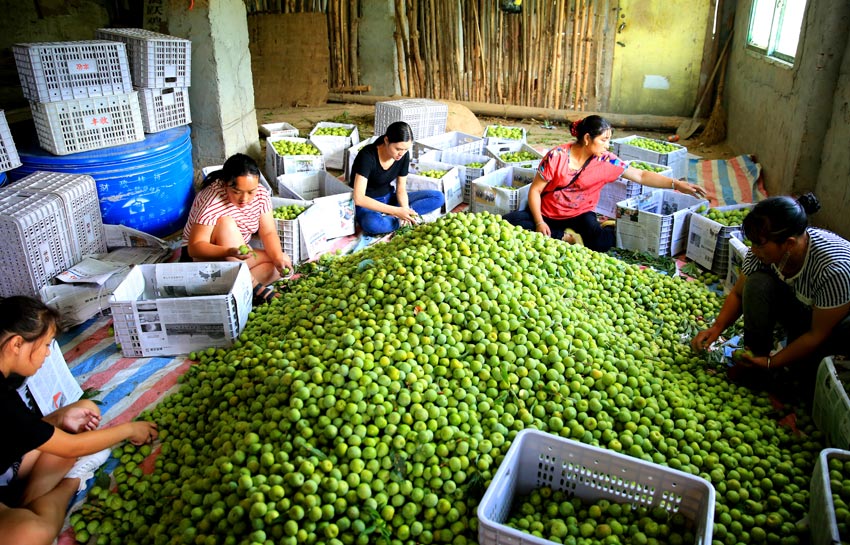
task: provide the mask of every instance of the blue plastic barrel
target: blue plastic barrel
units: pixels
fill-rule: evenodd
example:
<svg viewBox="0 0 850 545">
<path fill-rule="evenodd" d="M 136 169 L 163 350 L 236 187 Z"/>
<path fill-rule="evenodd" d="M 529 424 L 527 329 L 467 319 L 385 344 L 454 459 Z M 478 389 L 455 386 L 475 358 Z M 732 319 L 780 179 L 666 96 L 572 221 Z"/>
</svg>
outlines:
<svg viewBox="0 0 850 545">
<path fill-rule="evenodd" d="M 160 237 L 169 236 L 184 227 L 193 198 L 193 168 L 190 129 L 187 125 L 147 135 L 145 141 L 62 156 L 53 155 L 41 149 L 36 140 L 17 148 L 23 166 L 8 172 L 11 181 L 18 180 L 38 170 L 91 175 L 96 183 L 103 223 L 124 225 Z"/>
<path fill-rule="evenodd" d="M 8 178 L 5 172 L 0 172 L 0 187 L 4 186 L 8 181 Z"/>
</svg>

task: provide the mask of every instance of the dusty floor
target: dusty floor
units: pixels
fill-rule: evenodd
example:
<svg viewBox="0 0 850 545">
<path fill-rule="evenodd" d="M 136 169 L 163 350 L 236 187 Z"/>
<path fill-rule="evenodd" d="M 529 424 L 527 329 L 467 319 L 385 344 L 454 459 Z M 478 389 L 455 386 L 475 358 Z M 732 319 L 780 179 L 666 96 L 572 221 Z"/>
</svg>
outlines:
<svg viewBox="0 0 850 545">
<path fill-rule="evenodd" d="M 321 106 L 309 107 L 297 107 L 257 110 L 258 123 L 262 124 L 285 121 L 299 129 L 302 136 L 306 136 L 318 122 L 327 121 L 346 123 L 356 123 L 361 139 L 372 137 L 374 130 L 374 106 L 349 103 L 329 103 Z M 528 143 L 533 146 L 554 146 L 571 139 L 568 128 L 564 123 L 556 123 L 544 129 L 545 119 L 513 119 L 477 117 L 483 127 L 492 124 L 500 124 L 512 126 L 522 126 L 527 129 Z M 727 159 L 736 155 L 724 142 L 709 146 L 700 144 L 698 133 L 689 139 L 677 142 L 686 147 L 688 151 L 705 159 Z M 674 133 L 645 131 L 615 129 L 614 138 L 635 134 L 656 139 L 665 139 Z"/>
</svg>

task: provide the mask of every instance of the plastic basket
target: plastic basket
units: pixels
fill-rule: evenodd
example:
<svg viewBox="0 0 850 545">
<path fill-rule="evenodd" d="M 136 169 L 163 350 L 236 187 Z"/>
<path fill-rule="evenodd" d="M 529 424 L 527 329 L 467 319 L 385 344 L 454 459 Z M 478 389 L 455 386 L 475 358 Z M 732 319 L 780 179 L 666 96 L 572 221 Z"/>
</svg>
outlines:
<svg viewBox="0 0 850 545">
<path fill-rule="evenodd" d="M 524 208 L 527 204 L 528 192 L 531 184 L 536 174 L 536 170 L 513 167 L 506 167 L 494 171 L 472 181 L 472 186 L 470 200 L 470 211 L 475 212 L 487 212 L 502 215 Z"/>
<path fill-rule="evenodd" d="M 488 146 L 498 144 L 504 142 L 515 142 L 519 141 L 524 143 L 527 142 L 527 131 L 524 127 L 520 127 L 497 125 L 488 125 L 483 132 L 483 138 L 485 142 L 485 147 Z M 491 128 L 497 128 L 502 127 L 509 129 L 521 129 L 522 135 L 520 139 L 512 139 L 494 136 L 487 136 Z"/>
<path fill-rule="evenodd" d="M 443 213 L 451 212 L 454 208 L 463 203 L 463 186 L 458 166 L 439 162 L 420 162 L 412 169 L 407 178 L 407 191 L 412 192 L 423 190 L 433 190 L 440 191 L 444 198 L 444 203 L 439 210 Z M 442 178 L 437 179 L 425 176 L 419 173 L 430 170 L 446 171 Z"/>
<path fill-rule="evenodd" d="M 74 264 L 70 233 L 61 198 L 51 194 L 33 194 L 7 189 L 0 194 L 0 277 L 4 278 L 0 285 L 0 296 L 26 295 L 38 297 L 39 290 L 58 274 Z"/>
<path fill-rule="evenodd" d="M 360 142 L 358 127 L 354 124 L 348 124 L 329 122 L 318 122 L 310 132 L 309 137 L 312 142 L 322 153 L 326 167 L 340 170 L 344 170 L 344 156 L 345 150 Z M 316 132 L 323 128 L 343 128 L 350 131 L 347 136 L 317 135 Z"/>
<path fill-rule="evenodd" d="M 448 105 L 439 101 L 424 99 L 402 99 L 392 101 L 376 102 L 375 107 L 375 118 L 374 135 L 383 135 L 390 124 L 397 121 L 404 121 L 411 127 L 415 141 L 432 136 L 445 133 L 446 122 L 448 114 Z"/>
<path fill-rule="evenodd" d="M 455 150 L 459 148 L 448 148 L 444 150 L 434 150 L 426 152 L 419 157 L 419 162 L 439 162 L 458 166 L 463 190 L 463 203 L 471 203 L 472 181 L 496 170 L 496 161 L 490 155 L 464 153 Z M 482 167 L 474 167 L 466 166 L 472 163 L 483 163 Z"/>
<path fill-rule="evenodd" d="M 68 223 L 68 231 L 72 235 L 71 246 L 73 263 L 77 263 L 85 256 L 91 254 L 99 254 L 107 252 L 106 236 L 103 225 L 96 186 L 94 179 L 88 175 L 38 171 L 15 182 L 10 188 L 22 193 L 39 194 L 51 194 L 59 197 L 62 201 Z"/>
<path fill-rule="evenodd" d="M 368 139 L 360 141 L 358 144 L 354 145 L 344 151 L 344 181 L 350 185 L 352 182 L 352 171 L 354 162 L 358 153 L 367 145 L 378 141 L 380 137 L 374 136 Z"/>
<path fill-rule="evenodd" d="M 678 144 L 672 144 L 657 139 L 656 142 L 676 147 L 676 150 L 666 153 L 662 153 L 631 145 L 630 141 L 640 137 L 636 135 L 626 137 L 612 140 L 615 155 L 624 160 L 636 160 L 665 165 L 671 168 L 673 172 L 672 177 L 677 178 L 683 178 L 687 177 L 688 171 L 688 153 L 686 148 Z"/>
<path fill-rule="evenodd" d="M 829 474 L 829 461 L 834 458 L 843 461 L 850 460 L 850 451 L 832 448 L 828 448 L 821 451 L 815 466 L 810 486 L 809 526 L 811 534 L 811 545 L 836 545 L 846 542 L 841 540 L 838 527 Z"/>
<path fill-rule="evenodd" d="M 504 524 L 510 513 L 513 498 L 543 486 L 566 491 L 583 500 L 607 499 L 642 507 L 662 507 L 671 514 L 680 513 L 695 524 L 696 544 L 709 545 L 712 541 L 715 495 L 714 487 L 706 479 L 613 452 L 531 429 L 524 429 L 517 434 L 480 503 L 477 512 L 479 523 L 479 543 L 483 545 L 526 544 L 546 545 L 554 543 L 509 527 Z"/>
<path fill-rule="evenodd" d="M 320 171 L 325 170 L 325 162 L 323 155 L 280 155 L 274 147 L 273 142 L 284 140 L 294 142 L 314 144 L 309 139 L 289 137 L 269 137 L 266 142 L 266 176 L 270 179 L 274 179 L 283 174 L 291 174 L 302 172 Z"/>
<path fill-rule="evenodd" d="M 812 411 L 813 421 L 825 436 L 828 446 L 850 450 L 850 398 L 842 383 L 842 378 L 846 380 L 850 379 L 850 364 L 846 362 L 835 362 L 831 356 L 822 360 L 818 368 Z"/>
<path fill-rule="evenodd" d="M 141 88 L 182 88 L 191 86 L 191 41 L 176 37 L 136 28 L 107 29 L 103 28 L 96 30 L 96 37 L 125 43 L 129 57 L 133 84 Z"/>
<path fill-rule="evenodd" d="M 632 198 L 641 195 L 644 189 L 642 185 L 619 177 L 616 181 L 604 185 L 600 193 L 599 199 L 595 208 L 596 213 L 612 218 L 616 217 L 616 208 L 618 202 Z M 651 188 L 646 188 L 648 192 Z"/>
<path fill-rule="evenodd" d="M 697 198 L 670 190 L 657 190 L 617 203 L 616 246 L 623 249 L 650 253 L 662 256 L 677 255 L 685 249 L 691 212 L 700 206 L 709 204 L 707 200 Z"/>
<path fill-rule="evenodd" d="M 90 41 L 30 43 L 15 44 L 12 48 L 24 96 L 33 102 L 51 102 L 126 94 L 132 91 L 132 83 L 125 45 L 113 41 L 94 40 Z"/>
<path fill-rule="evenodd" d="M 273 123 L 263 124 L 259 126 L 259 132 L 265 137 L 277 136 L 294 137 L 299 137 L 299 130 L 292 125 L 286 122 L 277 122 Z"/>
<path fill-rule="evenodd" d="M 21 162 L 7 121 L 3 110 L 0 110 L 0 172 L 4 172 L 21 166 Z"/>
<path fill-rule="evenodd" d="M 294 266 L 307 259 L 306 253 L 301 251 L 302 243 L 299 216 L 292 220 L 287 220 L 275 218 L 274 220 L 277 232 L 281 241 L 282 248 L 289 256 Z M 273 197 L 272 202 L 273 208 L 292 205 L 299 205 L 304 206 L 306 210 L 311 206 L 310 202 L 301 200 Z"/>
<path fill-rule="evenodd" d="M 144 140 L 143 124 L 137 92 L 108 97 L 74 100 L 46 103 L 30 103 L 38 137 L 41 147 L 54 154 L 61 155 L 136 142 Z"/>
<path fill-rule="evenodd" d="M 485 142 L 483 138 L 457 131 L 453 131 L 442 134 L 440 134 L 416 140 L 413 145 L 413 149 L 412 158 L 419 159 L 425 153 L 429 151 L 451 149 L 457 153 L 465 153 L 478 155 L 482 155 L 484 151 Z"/>
<path fill-rule="evenodd" d="M 727 274 L 729 263 L 729 241 L 732 234 L 741 231 L 741 225 L 725 226 L 701 214 L 693 214 L 690 223 L 686 257 L 724 278 Z M 753 204 L 718 206 L 717 210 L 724 211 L 742 209 L 752 209 Z"/>
<path fill-rule="evenodd" d="M 513 167 L 528 168 L 536 169 L 543 158 L 542 154 L 532 147 L 525 143 L 520 141 L 503 141 L 486 147 L 486 152 L 496 160 L 497 168 Z M 519 161 L 509 161 L 502 158 L 503 154 L 512 152 L 527 152 L 536 157 L 534 159 Z"/>
<path fill-rule="evenodd" d="M 188 88 L 147 88 L 138 90 L 144 133 L 154 133 L 191 123 Z"/>
</svg>

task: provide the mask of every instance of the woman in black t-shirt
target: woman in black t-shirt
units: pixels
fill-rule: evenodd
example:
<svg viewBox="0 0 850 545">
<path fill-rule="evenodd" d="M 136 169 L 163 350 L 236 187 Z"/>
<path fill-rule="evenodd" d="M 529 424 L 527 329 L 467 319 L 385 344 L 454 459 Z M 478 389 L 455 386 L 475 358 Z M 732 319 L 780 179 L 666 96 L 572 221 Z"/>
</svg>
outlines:
<svg viewBox="0 0 850 545">
<path fill-rule="evenodd" d="M 45 545 L 53 543 L 62 526 L 70 499 L 77 491 L 85 488 L 86 482 L 109 456 L 109 447 L 127 439 L 137 446 L 152 441 L 157 437 L 156 425 L 148 422 L 132 422 L 96 430 L 100 423 L 100 413 L 94 402 L 82 400 L 62 408 L 42 418 L 28 408 L 16 390 L 24 378 L 35 374 L 49 355 L 50 345 L 57 330 L 58 314 L 39 301 L 29 297 L 17 296 L 0 300 L 0 407 L 6 428 L 4 441 L 0 445 L 0 545 L 10 544 Z"/>
<path fill-rule="evenodd" d="M 439 208 L 445 203 L 442 192 L 434 190 L 424 190 L 407 193 L 406 182 L 410 160 L 408 152 L 412 144 L 413 136 L 411 128 L 404 122 L 396 122 L 389 125 L 384 135 L 376 142 L 365 146 L 356 156 L 352 171 L 356 219 L 365 234 L 378 234 L 396 231 L 400 226 L 416 223 L 416 216 L 426 214 Z M 395 192 L 392 186 L 395 181 Z"/>
</svg>

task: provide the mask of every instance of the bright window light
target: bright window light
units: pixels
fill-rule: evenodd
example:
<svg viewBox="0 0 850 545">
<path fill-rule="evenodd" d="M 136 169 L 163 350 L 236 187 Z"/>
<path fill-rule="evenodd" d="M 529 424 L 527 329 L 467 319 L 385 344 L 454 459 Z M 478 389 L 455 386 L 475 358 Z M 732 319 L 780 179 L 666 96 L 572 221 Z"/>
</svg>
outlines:
<svg viewBox="0 0 850 545">
<path fill-rule="evenodd" d="M 789 63 L 793 63 L 795 58 L 806 7 L 806 0 L 753 0 L 753 4 L 750 19 L 748 45 L 751 49 L 758 51 L 769 57 L 777 58 Z"/>
</svg>

